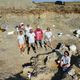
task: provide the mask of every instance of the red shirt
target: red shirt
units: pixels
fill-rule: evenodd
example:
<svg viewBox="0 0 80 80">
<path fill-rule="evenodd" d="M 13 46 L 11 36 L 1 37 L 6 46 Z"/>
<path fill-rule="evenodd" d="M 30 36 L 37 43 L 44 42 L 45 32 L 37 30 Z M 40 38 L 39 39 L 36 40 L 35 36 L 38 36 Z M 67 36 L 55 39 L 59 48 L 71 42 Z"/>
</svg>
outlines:
<svg viewBox="0 0 80 80">
<path fill-rule="evenodd" d="M 40 29 L 36 29 L 35 32 L 35 40 L 42 40 L 43 38 L 43 31 Z"/>
</svg>

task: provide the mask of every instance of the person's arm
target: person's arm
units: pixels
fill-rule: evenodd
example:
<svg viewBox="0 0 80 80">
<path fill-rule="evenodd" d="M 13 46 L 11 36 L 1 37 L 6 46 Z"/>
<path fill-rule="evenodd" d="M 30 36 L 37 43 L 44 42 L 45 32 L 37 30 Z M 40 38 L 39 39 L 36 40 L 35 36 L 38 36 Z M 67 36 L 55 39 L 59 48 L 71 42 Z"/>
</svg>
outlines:
<svg viewBox="0 0 80 80">
<path fill-rule="evenodd" d="M 63 61 L 64 57 L 63 55 L 60 61 L 60 66 L 62 67 L 64 65 Z"/>
<path fill-rule="evenodd" d="M 24 44 L 26 44 L 26 40 L 24 36 Z"/>
<path fill-rule="evenodd" d="M 36 38 L 36 34 L 34 32 L 34 38 Z"/>
<path fill-rule="evenodd" d="M 19 46 L 19 38 L 17 38 L 17 42 Z"/>
<path fill-rule="evenodd" d="M 51 31 L 51 40 L 53 37 L 53 35 Z"/>
<path fill-rule="evenodd" d="M 46 35 L 46 31 L 44 34 L 44 40 L 48 39 Z"/>
<path fill-rule="evenodd" d="M 36 31 L 35 29 L 34 34 L 35 40 L 36 38 Z"/>
</svg>

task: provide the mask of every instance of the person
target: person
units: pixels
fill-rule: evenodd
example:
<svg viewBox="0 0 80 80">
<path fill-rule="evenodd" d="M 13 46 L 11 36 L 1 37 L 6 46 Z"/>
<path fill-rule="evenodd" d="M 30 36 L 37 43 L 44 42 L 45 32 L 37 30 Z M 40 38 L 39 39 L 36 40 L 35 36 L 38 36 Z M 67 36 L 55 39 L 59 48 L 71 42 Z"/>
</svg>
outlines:
<svg viewBox="0 0 80 80">
<path fill-rule="evenodd" d="M 17 40 L 18 38 L 18 44 L 21 54 L 25 51 L 25 37 L 24 39 L 23 31 L 19 31 L 20 35 L 19 33 Z"/>
<path fill-rule="evenodd" d="M 31 29 L 33 28 L 29 25 L 28 25 L 26 26 L 25 27 L 25 38 L 27 46 L 28 46 L 29 42 L 28 41 L 28 36 L 27 35 L 29 34 L 30 30 Z"/>
<path fill-rule="evenodd" d="M 52 37 L 52 31 L 51 33 L 49 26 L 44 34 L 44 41 L 45 45 L 44 45 L 47 50 L 47 46 L 52 49 L 51 43 L 52 39 L 51 41 Z"/>
<path fill-rule="evenodd" d="M 30 31 L 30 29 L 32 29 L 31 25 L 27 24 L 29 25 L 25 26 L 25 30 L 28 34 Z"/>
<path fill-rule="evenodd" d="M 65 51 L 63 56 L 62 57 L 60 61 L 57 62 L 60 63 L 60 67 L 62 68 L 62 72 L 68 72 L 69 69 L 71 65 L 71 57 L 69 56 L 69 52 L 67 51 Z"/>
<path fill-rule="evenodd" d="M 34 52 L 35 53 L 36 53 L 35 42 L 35 34 L 32 29 L 30 29 L 30 33 L 27 34 L 28 40 L 28 44 L 29 42 L 28 47 L 28 55 L 30 51 L 31 46 Z"/>
<path fill-rule="evenodd" d="M 35 32 L 35 40 L 37 41 L 35 41 L 38 49 L 39 45 L 41 46 L 39 47 L 43 47 L 42 40 L 43 42 L 43 33 L 42 29 L 40 29 L 39 25 L 34 32 Z"/>
<path fill-rule="evenodd" d="M 18 31 L 22 31 L 25 36 L 25 26 L 23 22 L 21 22 L 18 27 Z"/>
<path fill-rule="evenodd" d="M 18 36 L 19 33 L 19 26 L 17 26 L 15 28 Z"/>
</svg>

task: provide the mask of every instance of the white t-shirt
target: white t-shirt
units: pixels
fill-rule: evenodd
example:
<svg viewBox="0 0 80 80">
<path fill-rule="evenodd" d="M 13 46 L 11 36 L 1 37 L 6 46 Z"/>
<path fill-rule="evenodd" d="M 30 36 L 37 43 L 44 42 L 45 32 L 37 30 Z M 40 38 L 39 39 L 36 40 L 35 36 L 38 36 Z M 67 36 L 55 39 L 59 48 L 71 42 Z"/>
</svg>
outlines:
<svg viewBox="0 0 80 80">
<path fill-rule="evenodd" d="M 16 28 L 16 31 L 19 32 L 19 28 Z"/>
<path fill-rule="evenodd" d="M 48 32 L 47 30 L 44 35 L 45 37 L 46 42 L 47 41 L 51 41 L 52 33 L 51 31 Z"/>
<path fill-rule="evenodd" d="M 26 33 L 27 31 L 29 34 L 30 30 L 31 29 L 33 28 L 31 27 L 29 27 L 25 26 Z"/>
<path fill-rule="evenodd" d="M 61 60 L 63 63 L 64 64 L 68 64 L 70 67 L 70 63 L 71 59 L 68 55 L 67 57 L 63 56 L 61 59 Z"/>
<path fill-rule="evenodd" d="M 18 39 L 19 43 L 20 44 L 24 44 L 25 40 L 24 35 L 19 35 L 17 39 Z"/>
<path fill-rule="evenodd" d="M 28 35 L 27 35 L 29 39 L 29 43 L 35 43 L 35 33 L 28 33 Z"/>
</svg>

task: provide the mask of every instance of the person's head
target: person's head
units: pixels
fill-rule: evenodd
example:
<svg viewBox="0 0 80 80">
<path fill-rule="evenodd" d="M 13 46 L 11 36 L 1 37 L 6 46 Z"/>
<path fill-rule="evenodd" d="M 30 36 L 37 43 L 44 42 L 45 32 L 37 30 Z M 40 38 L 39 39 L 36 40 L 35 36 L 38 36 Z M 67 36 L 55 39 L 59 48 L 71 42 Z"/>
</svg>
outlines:
<svg viewBox="0 0 80 80">
<path fill-rule="evenodd" d="M 50 28 L 48 26 L 47 31 L 50 31 Z"/>
<path fill-rule="evenodd" d="M 33 33 L 33 31 L 34 30 L 30 29 L 30 33 Z"/>
<path fill-rule="evenodd" d="M 16 28 L 20 27 L 18 26 L 14 27 Z"/>
<path fill-rule="evenodd" d="M 35 29 L 40 30 L 40 27 L 39 26 Z"/>
<path fill-rule="evenodd" d="M 24 34 L 23 33 L 23 31 L 19 31 L 20 35 Z"/>
<path fill-rule="evenodd" d="M 24 26 L 24 23 L 20 23 L 20 26 Z"/>
<path fill-rule="evenodd" d="M 27 28 L 28 27 L 31 25 L 27 24 Z"/>
<path fill-rule="evenodd" d="M 69 52 L 67 51 L 65 51 L 64 54 L 64 56 L 69 56 Z"/>
</svg>

